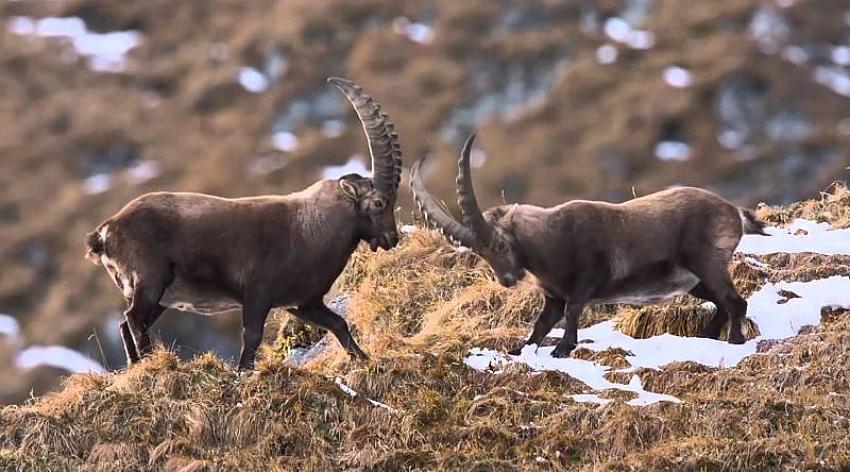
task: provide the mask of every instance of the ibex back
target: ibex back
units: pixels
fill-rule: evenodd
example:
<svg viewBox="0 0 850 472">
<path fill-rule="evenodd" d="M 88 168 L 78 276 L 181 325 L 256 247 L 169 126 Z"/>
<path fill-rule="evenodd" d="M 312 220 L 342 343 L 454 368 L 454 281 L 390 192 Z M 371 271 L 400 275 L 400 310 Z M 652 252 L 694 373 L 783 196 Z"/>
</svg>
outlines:
<svg viewBox="0 0 850 472">
<path fill-rule="evenodd" d="M 393 210 L 401 171 L 401 153 L 394 127 L 375 102 L 350 81 L 333 78 L 328 81 L 337 87 L 353 105 L 367 134 L 372 160 L 373 178 L 350 174 L 336 180 L 322 180 L 302 191 L 290 195 L 227 199 L 203 194 L 159 192 L 138 197 L 88 235 L 87 257 L 104 267 L 129 303 L 120 330 L 129 363 L 134 363 L 151 351 L 149 329 L 167 307 L 211 315 L 242 306 L 242 350 L 239 362 L 240 369 L 252 368 L 269 309 L 284 306 L 302 320 L 332 332 L 352 356 L 367 357 L 351 336 L 346 322 L 324 304 L 323 299 L 360 241 L 368 241 L 372 250 L 393 248 L 399 239 Z"/>
<path fill-rule="evenodd" d="M 763 234 L 763 225 L 750 211 L 742 209 L 706 190 L 685 187 L 669 189 L 619 204 L 590 201 L 573 201 L 549 208 L 518 204 L 497 206 L 482 213 L 479 209 L 471 183 L 469 156 L 474 135 L 464 145 L 458 165 L 457 192 L 464 223 L 454 220 L 427 192 L 420 176 L 421 160 L 412 166 L 411 179 L 414 196 L 426 218 L 436 224 L 446 236 L 471 248 L 488 262 L 502 285 L 510 287 L 523 278 L 526 270 L 534 275 L 544 295 L 545 303 L 526 344 L 539 344 L 566 312 L 565 334 L 552 353 L 556 357 L 568 356 L 577 343 L 578 318 L 585 305 L 615 303 L 646 304 L 660 302 L 676 295 L 689 294 L 713 302 L 718 310 L 701 335 L 717 339 L 728 317 L 731 321 L 729 343 L 743 343 L 741 325 L 748 305 L 734 288 L 728 273 L 728 265 L 743 233 Z M 518 355 L 521 346 L 510 352 Z"/>
</svg>

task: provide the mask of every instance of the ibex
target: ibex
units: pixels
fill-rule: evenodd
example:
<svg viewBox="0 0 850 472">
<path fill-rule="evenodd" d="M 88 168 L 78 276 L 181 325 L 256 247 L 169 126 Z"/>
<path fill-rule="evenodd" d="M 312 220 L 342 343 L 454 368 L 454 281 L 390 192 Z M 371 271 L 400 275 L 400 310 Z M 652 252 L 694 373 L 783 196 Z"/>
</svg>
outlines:
<svg viewBox="0 0 850 472">
<path fill-rule="evenodd" d="M 327 81 L 336 86 L 353 106 L 367 136 L 372 164 L 372 178 L 350 174 L 335 180 L 322 180 L 299 192 L 283 196 L 265 196 L 229 199 L 196 193 L 155 192 L 138 197 L 87 235 L 87 258 L 104 267 L 129 304 L 120 330 L 129 364 L 135 363 L 152 349 L 148 330 L 167 307 L 210 315 L 242 307 L 242 347 L 238 368 L 252 369 L 268 313 L 272 307 L 284 307 L 300 319 L 333 333 L 352 356 L 367 358 L 352 337 L 346 322 L 322 301 L 360 241 L 368 241 L 372 250 L 393 248 L 399 239 L 393 210 L 401 173 L 401 153 L 394 127 L 380 107 L 353 82 L 332 77 Z"/>
<path fill-rule="evenodd" d="M 525 344 L 539 344 L 566 312 L 566 330 L 551 355 L 566 358 L 576 346 L 578 318 L 587 304 L 654 304 L 674 296 L 688 293 L 714 303 L 718 309 L 700 336 L 718 338 L 727 318 L 731 320 L 729 343 L 744 343 L 741 326 L 748 304 L 737 292 L 727 272 L 731 257 L 743 234 L 763 234 L 764 225 L 751 211 L 743 209 L 706 190 L 686 187 L 673 188 L 617 204 L 594 201 L 575 200 L 550 208 L 521 204 L 500 205 L 481 213 L 471 182 L 469 157 L 474 135 L 464 144 L 458 164 L 457 191 L 462 223 L 455 220 L 425 189 L 420 173 L 422 158 L 411 168 L 411 187 L 421 212 L 448 237 L 471 249 L 488 262 L 502 286 L 511 287 L 523 278 L 526 270 L 534 275 L 546 301 Z M 508 353 L 515 355 L 521 351 L 520 346 Z"/>
</svg>

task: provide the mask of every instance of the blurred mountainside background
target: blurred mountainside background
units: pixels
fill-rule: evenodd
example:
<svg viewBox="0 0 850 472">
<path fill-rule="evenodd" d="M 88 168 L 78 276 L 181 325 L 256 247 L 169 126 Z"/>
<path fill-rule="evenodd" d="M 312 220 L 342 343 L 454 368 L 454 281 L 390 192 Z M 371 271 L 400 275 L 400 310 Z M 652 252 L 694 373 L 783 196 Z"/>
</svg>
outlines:
<svg viewBox="0 0 850 472">
<path fill-rule="evenodd" d="M 152 190 L 200 191 L 231 197 L 295 191 L 321 178 L 368 171 L 368 149 L 351 107 L 323 80 L 330 75 L 351 78 L 377 99 L 397 126 L 407 168 L 418 156 L 433 155 L 426 170 L 430 189 L 454 206 L 454 161 L 463 138 L 474 130 L 480 135 L 472 162 L 481 206 L 519 201 L 549 206 L 573 197 L 621 201 L 677 184 L 705 186 L 740 204 L 786 203 L 810 197 L 837 180 L 846 180 L 850 139 L 850 2 L 844 0 L 421 1 L 229 1 L 26 0 L 0 2 L 0 297 L 6 341 L 0 341 L 0 402 L 14 402 L 54 386 L 60 369 L 45 366 L 25 369 L 17 355 L 22 346 L 57 345 L 77 350 L 114 368 L 123 363 L 117 327 L 124 304 L 106 274 L 82 259 L 84 235 L 134 197 Z M 215 318 L 166 314 L 159 323 L 166 344 L 178 339 L 184 355 L 210 349 L 231 357 L 238 349 L 238 315 Z M 414 221 L 409 194 L 402 188 L 400 221 Z"/>
</svg>

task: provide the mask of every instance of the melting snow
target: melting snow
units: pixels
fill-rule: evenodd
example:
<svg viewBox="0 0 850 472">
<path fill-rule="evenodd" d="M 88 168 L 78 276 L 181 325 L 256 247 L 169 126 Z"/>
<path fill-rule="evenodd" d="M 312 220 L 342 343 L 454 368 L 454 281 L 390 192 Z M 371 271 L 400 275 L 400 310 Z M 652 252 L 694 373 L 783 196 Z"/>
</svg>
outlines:
<svg viewBox="0 0 850 472">
<path fill-rule="evenodd" d="M 140 184 L 148 181 L 160 175 L 161 171 L 161 166 L 156 160 L 144 160 L 138 162 L 127 170 L 127 176 L 132 184 Z"/>
<path fill-rule="evenodd" d="M 599 47 L 596 51 L 596 55 L 597 61 L 601 64 L 611 64 L 617 61 L 618 55 L 618 51 L 615 46 L 608 44 Z"/>
<path fill-rule="evenodd" d="M 336 377 L 334 382 L 338 385 L 339 389 L 353 398 L 359 395 L 357 392 L 342 382 L 341 378 Z M 383 403 L 367 398 L 366 398 L 372 405 L 386 409 L 390 411 L 394 411 L 394 409 L 387 405 Z"/>
<path fill-rule="evenodd" d="M 238 80 L 241 86 L 247 91 L 253 93 L 262 93 L 269 87 L 269 81 L 263 73 L 252 67 L 243 67 L 239 69 Z"/>
<path fill-rule="evenodd" d="M 85 179 L 83 186 L 86 193 L 94 195 L 95 194 L 99 194 L 107 191 L 110 189 L 112 182 L 112 176 L 107 173 L 99 173 Z"/>
<path fill-rule="evenodd" d="M 30 369 L 41 366 L 48 366 L 65 370 L 71 373 L 88 372 L 104 372 L 103 368 L 99 363 L 84 355 L 72 349 L 62 346 L 43 346 L 35 345 L 21 351 L 17 356 L 15 360 L 16 367 L 20 369 Z"/>
<path fill-rule="evenodd" d="M 838 65 L 846 66 L 850 64 L 850 46 L 846 46 L 842 45 L 834 48 L 831 52 L 831 57 L 832 61 Z"/>
<path fill-rule="evenodd" d="M 689 159 L 691 154 L 691 148 L 687 143 L 679 141 L 662 141 L 657 144 L 655 148 L 655 155 L 659 160 L 668 161 L 685 161 Z"/>
<path fill-rule="evenodd" d="M 794 64 L 802 65 L 808 62 L 809 56 L 805 49 L 801 47 L 797 46 L 788 46 L 782 49 L 782 57 L 786 60 Z"/>
<path fill-rule="evenodd" d="M 623 19 L 618 17 L 611 17 L 604 24 L 603 29 L 606 35 L 613 40 L 625 44 L 631 48 L 636 49 L 650 49 L 655 43 L 655 37 L 653 33 L 645 30 L 633 29 L 631 25 Z"/>
<path fill-rule="evenodd" d="M 758 325 L 761 335 L 741 345 L 733 345 L 723 341 L 665 334 L 644 339 L 632 338 L 615 329 L 613 319 L 578 331 L 578 338 L 591 340 L 579 346 L 595 351 L 616 347 L 631 352 L 626 358 L 632 367 L 613 371 L 630 372 L 639 367 L 657 368 L 676 361 L 691 361 L 714 367 L 732 367 L 748 356 L 755 353 L 758 342 L 764 339 L 783 339 L 796 335 L 803 326 L 819 324 L 821 307 L 828 306 L 850 307 L 850 278 L 837 276 L 809 282 L 790 282 L 768 283 L 748 299 L 748 317 Z M 645 391 L 638 376 L 633 376 L 628 385 L 617 384 L 604 378 L 604 374 L 612 369 L 590 361 L 572 358 L 560 359 L 551 357 L 552 346 L 539 348 L 533 345 L 524 347 L 519 356 L 508 356 L 492 350 L 473 348 L 464 362 L 471 367 L 483 371 L 496 369 L 513 362 L 525 363 L 537 371 L 553 370 L 566 373 L 588 385 L 593 390 L 615 389 L 633 392 L 639 396 L 627 402 L 631 405 L 648 405 L 662 401 L 681 402 L 673 396 Z M 603 399 L 590 393 L 573 396 L 578 401 L 603 403 Z M 781 290 L 791 291 L 800 296 L 786 301 L 780 294 Z M 554 329 L 549 337 L 563 336 L 563 329 Z"/>
<path fill-rule="evenodd" d="M 351 156 L 346 163 L 338 166 L 327 166 L 323 168 L 321 175 L 323 179 L 337 179 L 347 174 L 356 173 L 362 175 L 370 175 L 369 169 L 367 168 L 363 158 L 359 153 Z"/>
<path fill-rule="evenodd" d="M 787 40 L 790 34 L 791 30 L 789 25 L 783 14 L 771 7 L 762 6 L 757 9 L 750 23 L 749 28 L 750 35 L 757 41 L 762 52 L 769 54 L 776 53 Z"/>
<path fill-rule="evenodd" d="M 272 137 L 272 143 L 275 148 L 281 151 L 288 152 L 294 151 L 298 146 L 298 137 L 293 133 L 285 131 L 281 131 L 273 134 Z"/>
<path fill-rule="evenodd" d="M 850 229 L 832 230 L 829 224 L 797 218 L 788 228 L 767 227 L 764 231 L 772 236 L 768 237 L 755 235 L 744 235 L 736 251 L 742 253 L 760 255 L 783 252 L 792 253 L 810 252 L 828 255 L 850 254 Z"/>
<path fill-rule="evenodd" d="M 402 35 L 415 42 L 422 44 L 430 44 L 434 38 L 434 33 L 431 25 L 421 22 L 412 22 L 406 17 L 396 17 L 392 23 L 392 30 L 398 34 Z"/>
<path fill-rule="evenodd" d="M 9 315 L 4 314 L 0 314 L 0 335 L 3 335 L 14 340 L 18 340 L 20 336 L 20 327 L 18 321 L 13 317 Z"/>
<path fill-rule="evenodd" d="M 90 66 L 93 70 L 114 72 L 123 70 L 126 60 L 126 54 L 141 42 L 141 35 L 135 31 L 118 31 L 106 33 L 95 33 L 88 31 L 84 21 L 77 17 L 48 17 L 40 19 L 34 19 L 20 16 L 11 18 L 8 23 L 9 29 L 14 33 L 20 35 L 31 35 L 43 37 L 59 37 L 68 38 L 78 54 L 89 58 Z"/>
<path fill-rule="evenodd" d="M 323 122 L 321 126 L 321 132 L 324 137 L 331 138 L 336 138 L 340 136 L 345 132 L 346 128 L 346 124 L 343 120 L 337 119 L 331 119 Z"/>
<path fill-rule="evenodd" d="M 690 86 L 692 81 L 691 74 L 688 70 L 678 66 L 668 66 L 663 72 L 663 78 L 668 85 L 675 88 L 684 88 Z"/>
<path fill-rule="evenodd" d="M 759 341 L 767 339 L 783 339 L 795 336 L 803 326 L 820 324 L 821 307 L 834 306 L 850 308 L 850 279 L 841 275 L 807 282 L 788 282 L 768 283 L 748 298 L 747 316 L 759 327 L 759 336 L 740 345 L 710 339 L 663 334 L 645 339 L 636 339 L 623 334 L 614 327 L 614 320 L 609 320 L 578 331 L 578 339 L 585 340 L 580 346 L 595 351 L 602 351 L 611 348 L 620 348 L 631 353 L 625 357 L 632 367 L 616 370 L 590 361 L 572 358 L 560 359 L 550 356 L 554 347 L 525 346 L 519 356 L 509 356 L 493 350 L 476 348 L 471 349 L 464 362 L 474 369 L 500 373 L 505 365 L 516 362 L 525 363 L 536 371 L 553 370 L 563 372 L 581 381 L 594 391 L 613 389 L 634 392 L 638 397 L 626 403 L 633 405 L 647 405 L 662 401 L 681 402 L 676 397 L 644 391 L 640 378 L 634 374 L 627 385 L 611 382 L 603 377 L 606 372 L 631 372 L 640 367 L 655 369 L 676 361 L 692 361 L 712 367 L 733 367 L 746 357 L 755 353 Z M 829 224 L 797 219 L 787 229 L 765 228 L 770 236 L 746 235 L 737 249 L 741 253 L 754 254 L 814 252 L 824 254 L 850 254 L 850 229 L 831 230 Z M 600 397 L 595 393 L 573 395 L 574 401 L 605 404 L 611 401 Z M 788 299 L 780 294 L 783 290 L 797 294 L 799 298 Z M 563 329 L 553 329 L 549 337 L 562 337 Z"/>
<path fill-rule="evenodd" d="M 840 67 L 834 66 L 830 67 L 824 66 L 820 66 L 815 68 L 813 75 L 815 81 L 832 90 L 836 93 L 843 96 L 850 97 L 850 73 Z"/>
</svg>

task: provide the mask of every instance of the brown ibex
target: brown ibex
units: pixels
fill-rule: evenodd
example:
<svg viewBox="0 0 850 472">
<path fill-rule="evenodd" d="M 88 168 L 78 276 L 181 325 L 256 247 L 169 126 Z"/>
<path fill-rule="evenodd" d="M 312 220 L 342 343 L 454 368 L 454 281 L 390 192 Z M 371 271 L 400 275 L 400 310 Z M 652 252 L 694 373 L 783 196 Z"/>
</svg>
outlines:
<svg viewBox="0 0 850 472">
<path fill-rule="evenodd" d="M 355 84 L 343 79 L 331 78 L 327 81 L 337 87 L 354 107 L 367 136 L 372 162 L 372 178 L 349 174 L 337 180 L 322 180 L 301 191 L 287 195 L 228 199 L 196 193 L 156 192 L 138 197 L 88 235 L 86 257 L 105 268 L 129 304 L 120 330 L 129 363 L 135 363 L 152 349 L 148 330 L 167 307 L 212 315 L 242 306 L 242 348 L 238 368 L 252 369 L 268 313 L 272 307 L 285 307 L 298 318 L 332 332 L 353 357 L 367 358 L 352 337 L 346 322 L 324 304 L 323 298 L 348 261 L 360 240 L 368 241 L 372 250 L 394 248 L 398 240 L 394 209 L 401 171 L 401 153 L 394 127 L 378 105 Z"/>
<path fill-rule="evenodd" d="M 748 304 L 737 292 L 727 272 L 731 257 L 743 234 L 763 234 L 763 225 L 751 211 L 742 209 L 706 190 L 686 187 L 668 189 L 619 204 L 578 200 L 547 208 L 523 204 L 511 204 L 494 207 L 481 214 L 472 185 L 469 157 L 474 135 L 465 142 L 458 164 L 457 192 L 463 223 L 456 221 L 425 189 L 420 173 L 422 158 L 411 168 L 411 184 L 415 199 L 426 219 L 437 225 L 446 236 L 470 248 L 487 261 L 502 286 L 511 287 L 523 278 L 526 270 L 535 276 L 545 298 L 544 305 L 526 344 L 539 344 L 566 312 L 566 330 L 551 355 L 565 358 L 576 347 L 578 318 L 586 305 L 619 303 L 638 304 L 658 303 L 673 296 L 687 293 L 714 303 L 718 310 L 700 335 L 717 339 L 728 317 L 731 321 L 729 343 L 744 343 L 741 327 Z M 519 354 L 520 346 L 509 353 Z"/>
</svg>

